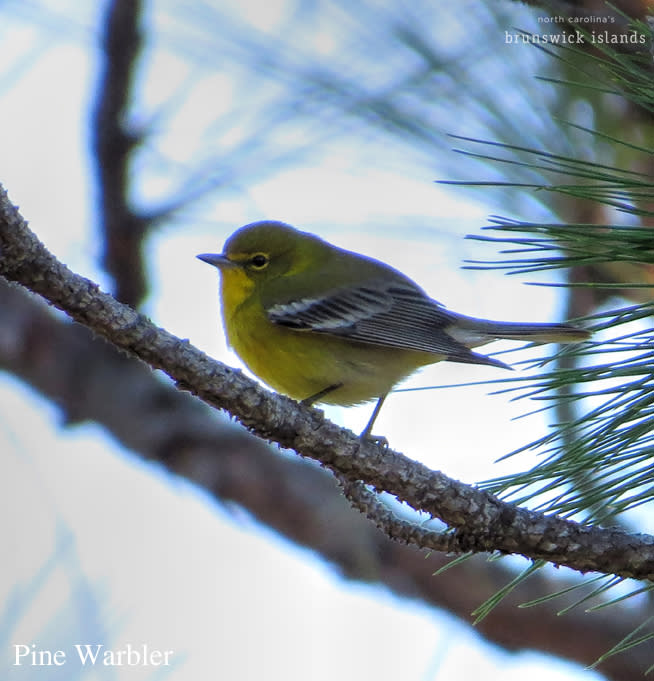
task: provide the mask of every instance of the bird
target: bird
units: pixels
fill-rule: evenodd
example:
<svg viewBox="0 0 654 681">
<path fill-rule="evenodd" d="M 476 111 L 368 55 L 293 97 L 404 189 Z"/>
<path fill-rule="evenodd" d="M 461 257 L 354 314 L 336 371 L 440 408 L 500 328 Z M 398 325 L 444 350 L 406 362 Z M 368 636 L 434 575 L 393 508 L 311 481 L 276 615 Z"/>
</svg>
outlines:
<svg viewBox="0 0 654 681">
<path fill-rule="evenodd" d="M 376 440 L 371 431 L 388 392 L 422 366 L 445 361 L 511 368 L 500 360 L 476 352 L 472 349 L 498 339 L 547 343 L 577 343 L 589 338 L 589 332 L 572 324 L 499 322 L 457 314 L 429 296 L 416 282 L 386 263 L 332 244 L 315 235 L 279 221 L 263 220 L 240 227 L 228 238 L 221 253 L 202 253 L 196 257 L 220 270 L 220 296 L 226 340 L 252 373 L 273 389 L 309 406 L 318 403 L 350 406 L 377 400 L 374 410 L 360 438 Z"/>
</svg>

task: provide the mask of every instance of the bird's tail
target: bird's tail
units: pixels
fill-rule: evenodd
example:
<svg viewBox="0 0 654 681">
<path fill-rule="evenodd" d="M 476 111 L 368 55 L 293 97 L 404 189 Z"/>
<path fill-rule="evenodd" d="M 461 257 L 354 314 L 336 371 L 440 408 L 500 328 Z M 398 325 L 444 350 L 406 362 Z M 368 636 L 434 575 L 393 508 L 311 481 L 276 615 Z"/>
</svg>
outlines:
<svg viewBox="0 0 654 681">
<path fill-rule="evenodd" d="M 494 339 L 502 339 L 540 343 L 574 343 L 586 340 L 590 337 L 590 332 L 570 324 L 552 323 L 526 323 L 498 322 L 457 315 L 454 325 L 447 329 L 447 333 L 469 347 L 474 347 L 488 342 Z"/>
</svg>

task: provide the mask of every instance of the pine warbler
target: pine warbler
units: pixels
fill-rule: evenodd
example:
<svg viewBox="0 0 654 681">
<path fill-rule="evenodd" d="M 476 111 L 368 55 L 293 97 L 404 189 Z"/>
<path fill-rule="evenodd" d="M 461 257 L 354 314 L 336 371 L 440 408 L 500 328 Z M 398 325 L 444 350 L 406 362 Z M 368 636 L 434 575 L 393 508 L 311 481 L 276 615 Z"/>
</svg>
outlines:
<svg viewBox="0 0 654 681">
<path fill-rule="evenodd" d="M 455 314 L 428 296 L 416 283 L 389 265 L 357 253 L 341 249 L 313 235 L 280 222 L 264 221 L 245 225 L 228 238 L 222 254 L 201 254 L 196 257 L 220 269 L 222 311 L 227 341 L 253 373 L 277 391 L 308 404 L 319 402 L 347 406 L 377 399 L 377 405 L 361 437 L 368 438 L 385 397 L 395 385 L 422 366 L 445 360 L 510 368 L 500 361 L 474 352 L 470 349 L 498 339 L 562 343 L 579 342 L 589 337 L 586 331 L 569 325 L 496 322 Z"/>
</svg>

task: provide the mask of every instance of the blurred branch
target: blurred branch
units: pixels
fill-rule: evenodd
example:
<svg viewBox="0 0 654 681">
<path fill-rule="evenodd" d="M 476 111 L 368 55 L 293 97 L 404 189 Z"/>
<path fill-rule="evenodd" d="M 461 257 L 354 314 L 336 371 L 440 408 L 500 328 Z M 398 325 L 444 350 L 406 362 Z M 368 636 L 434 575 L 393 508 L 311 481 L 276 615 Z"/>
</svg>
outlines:
<svg viewBox="0 0 654 681">
<path fill-rule="evenodd" d="M 98 177 L 99 211 L 104 248 L 102 259 L 104 268 L 113 278 L 116 299 L 136 308 L 147 294 L 147 287 L 143 253 L 143 242 L 153 221 L 135 212 L 129 201 L 130 178 L 129 173 L 130 156 L 140 141 L 139 136 L 129 129 L 127 119 L 135 62 L 141 50 L 141 36 L 138 24 L 141 11 L 140 0 L 111 0 L 108 4 L 101 53 L 103 63 L 91 128 L 93 132 L 93 159 Z"/>
</svg>

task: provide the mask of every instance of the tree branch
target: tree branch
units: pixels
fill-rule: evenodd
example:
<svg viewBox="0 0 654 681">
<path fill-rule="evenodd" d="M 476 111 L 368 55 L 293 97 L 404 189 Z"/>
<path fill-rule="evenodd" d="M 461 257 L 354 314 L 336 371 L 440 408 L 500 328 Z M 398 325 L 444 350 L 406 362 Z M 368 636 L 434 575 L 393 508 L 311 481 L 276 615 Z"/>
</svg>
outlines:
<svg viewBox="0 0 654 681">
<path fill-rule="evenodd" d="M 349 431 L 341 429 L 325 419 L 321 412 L 265 390 L 240 372 L 212 360 L 190 344 L 155 326 L 145 317 L 100 291 L 97 285 L 73 273 L 50 253 L 31 231 L 2 189 L 0 196 L 0 275 L 32 290 L 121 349 L 140 358 L 152 367 L 164 370 L 181 388 L 191 392 L 213 406 L 231 413 L 255 434 L 314 459 L 349 480 L 361 480 L 379 490 L 391 493 L 417 510 L 426 512 L 455 530 L 456 542 L 451 546 L 461 552 L 497 551 L 546 560 L 584 572 L 592 570 L 631 578 L 648 579 L 654 575 L 654 537 L 647 535 L 631 535 L 620 530 L 583 526 L 568 520 L 539 514 L 501 501 L 486 492 L 451 479 L 399 453 L 370 442 L 363 442 Z"/>
<path fill-rule="evenodd" d="M 475 557 L 435 577 L 434 573 L 450 560 L 444 554 L 434 553 L 428 556 L 412 547 L 391 540 L 350 506 L 338 489 L 331 474 L 302 458 L 285 456 L 239 428 L 217 418 L 217 412 L 161 379 L 141 362 L 125 356 L 81 325 L 70 323 L 47 308 L 43 301 L 20 287 L 0 281 L 0 368 L 13 373 L 61 408 L 68 424 L 91 420 L 105 427 L 121 444 L 206 488 L 221 503 L 235 502 L 259 520 L 295 542 L 318 552 L 350 579 L 381 584 L 395 593 L 444 609 L 469 623 L 471 611 L 516 576 L 507 563 Z M 533 648 L 589 665 L 640 624 L 648 615 L 630 602 L 627 607 L 613 606 L 610 618 L 595 617 L 577 608 L 560 618 L 556 610 L 572 604 L 573 594 L 538 608 L 518 609 L 518 605 L 576 584 L 571 580 L 542 570 L 515 588 L 475 629 L 490 641 L 511 650 Z M 649 663 L 646 647 L 642 646 L 602 664 L 601 671 L 617 681 L 640 680 Z M 369 505 L 383 508 L 370 514 L 376 523 L 386 510 L 374 494 L 367 492 Z M 582 640 L 576 635 L 581 628 L 585 633 Z"/>
<path fill-rule="evenodd" d="M 129 203 L 129 163 L 132 152 L 141 139 L 128 127 L 127 117 L 135 62 L 141 49 L 141 37 L 138 25 L 142 3 L 138 0 L 111 0 L 106 8 L 107 17 L 103 24 L 105 28 L 102 38 L 102 72 L 99 80 L 97 99 L 93 113 L 93 157 L 98 178 L 101 227 L 104 237 L 103 267 L 113 277 L 116 298 L 136 308 L 148 292 L 143 256 L 143 241 L 152 222 L 149 218 L 136 212 Z"/>
<path fill-rule="evenodd" d="M 515 576 L 503 562 L 488 562 L 474 558 L 434 578 L 434 572 L 449 561 L 443 554 L 433 554 L 427 559 L 413 547 L 392 542 L 350 507 L 328 474 L 301 459 L 283 456 L 238 428 L 220 422 L 202 403 L 157 378 L 145 365 L 124 356 L 80 325 L 70 324 L 46 310 L 39 300 L 20 288 L 2 283 L 0 287 L 0 365 L 24 379 L 63 409 L 68 423 L 91 419 L 105 426 L 122 444 L 164 464 L 167 468 L 204 486 L 220 500 L 237 502 L 253 515 L 291 539 L 320 552 L 349 578 L 382 583 L 396 592 L 444 608 L 469 622 L 471 611 Z M 534 648 L 589 665 L 642 622 L 646 614 L 632 604 L 627 608 L 613 606 L 610 618 L 593 616 L 578 609 L 558 618 L 554 604 L 518 611 L 517 605 L 574 584 L 560 576 L 554 580 L 543 570 L 512 591 L 476 629 L 488 639 L 509 649 Z M 617 681 L 637 680 L 649 663 L 647 646 L 641 646 L 602 664 L 601 671 Z M 373 521 L 396 520 L 372 493 L 358 483 L 345 484 L 365 489 Z M 0 232 L 24 226 L 4 196 Z M 0 259 L 7 270 L 12 269 L 3 257 L 7 250 L 4 236 L 0 238 Z M 571 604 L 573 595 L 555 601 L 558 608 Z M 29 267 L 29 256 L 25 252 L 21 267 Z M 410 523 L 401 522 L 408 532 L 415 532 Z M 582 627 L 585 633 L 581 640 L 576 634 Z"/>
</svg>

